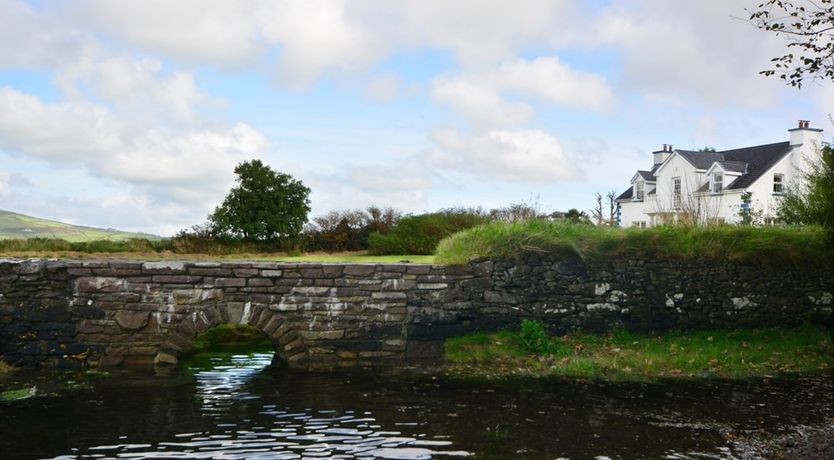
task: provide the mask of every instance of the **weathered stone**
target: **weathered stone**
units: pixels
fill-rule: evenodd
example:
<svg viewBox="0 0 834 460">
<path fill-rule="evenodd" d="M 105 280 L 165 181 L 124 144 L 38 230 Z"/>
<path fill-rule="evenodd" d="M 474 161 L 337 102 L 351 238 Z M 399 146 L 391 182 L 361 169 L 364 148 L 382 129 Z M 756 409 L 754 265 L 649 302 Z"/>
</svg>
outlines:
<svg viewBox="0 0 834 460">
<path fill-rule="evenodd" d="M 345 334 L 345 330 L 330 330 L 328 331 L 300 331 L 299 333 L 304 340 L 332 340 L 339 339 L 343 338 Z"/>
<path fill-rule="evenodd" d="M 154 365 L 176 365 L 178 362 L 178 358 L 170 353 L 160 352 L 155 356 L 153 361 Z"/>
<path fill-rule="evenodd" d="M 83 292 L 114 292 L 125 289 L 126 285 L 126 281 L 122 278 L 108 277 L 83 277 L 75 279 L 75 286 L 78 291 Z"/>
<path fill-rule="evenodd" d="M 242 287 L 246 286 L 247 279 L 243 278 L 217 278 L 215 281 L 215 285 L 218 287 Z"/>
<path fill-rule="evenodd" d="M 387 299 L 391 300 L 402 299 L 406 299 L 408 294 L 401 292 L 388 292 L 382 291 L 384 292 L 374 292 L 370 295 L 372 299 Z"/>
<path fill-rule="evenodd" d="M 123 311 L 115 312 L 114 319 L 119 327 L 125 330 L 130 330 L 132 331 L 141 329 L 147 325 L 150 317 L 150 312 Z"/>
<path fill-rule="evenodd" d="M 180 272 L 185 271 L 185 265 L 183 262 L 175 261 L 158 261 L 154 262 L 146 262 L 141 265 L 143 272 L 163 272 L 167 273 L 174 272 Z"/>
<path fill-rule="evenodd" d="M 368 276 L 374 273 L 376 269 L 376 265 L 349 265 L 344 268 L 343 273 L 344 276 L 361 277 Z"/>
<path fill-rule="evenodd" d="M 248 286 L 257 287 L 271 287 L 274 285 L 274 281 L 269 278 L 248 278 Z"/>
<path fill-rule="evenodd" d="M 422 290 L 439 290 L 446 289 L 449 285 L 445 283 L 418 283 L 417 285 L 417 289 Z"/>
</svg>

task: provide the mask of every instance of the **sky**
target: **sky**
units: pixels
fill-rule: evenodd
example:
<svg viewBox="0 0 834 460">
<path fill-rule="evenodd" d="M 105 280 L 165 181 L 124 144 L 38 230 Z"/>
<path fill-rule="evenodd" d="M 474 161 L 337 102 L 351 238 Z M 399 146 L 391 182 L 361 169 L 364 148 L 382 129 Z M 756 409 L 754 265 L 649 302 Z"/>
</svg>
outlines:
<svg viewBox="0 0 834 460">
<path fill-rule="evenodd" d="M 799 118 L 831 133 L 830 108 L 834 102 L 834 84 L 808 83 L 799 91 L 776 78 L 759 75 L 773 57 L 786 53 L 785 39 L 757 30 L 744 20 L 760 1 L 589 0 L 413 0 L 149 0 L 134 3 L 114 0 L 0 0 L 0 208 L 77 224 L 169 235 L 204 221 L 234 184 L 234 165 L 255 157 L 311 188 L 312 215 L 376 205 L 416 213 L 456 206 L 500 207 L 513 203 L 535 204 L 545 211 L 593 208 L 595 193 L 626 189 L 635 170 L 651 168 L 651 153 L 665 143 L 689 149 L 707 146 L 723 149 L 785 141 Z"/>
</svg>

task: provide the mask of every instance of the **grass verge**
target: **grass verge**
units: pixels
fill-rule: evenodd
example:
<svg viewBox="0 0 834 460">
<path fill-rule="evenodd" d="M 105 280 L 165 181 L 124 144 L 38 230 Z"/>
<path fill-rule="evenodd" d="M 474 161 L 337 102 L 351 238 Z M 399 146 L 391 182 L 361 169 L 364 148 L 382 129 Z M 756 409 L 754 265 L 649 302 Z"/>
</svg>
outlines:
<svg viewBox="0 0 834 460">
<path fill-rule="evenodd" d="M 834 247 L 826 243 L 825 233 L 819 227 L 757 227 L 724 225 L 692 227 L 688 226 L 661 226 L 644 229 L 630 228 L 626 229 L 572 224 L 542 220 L 529 220 L 512 223 L 495 222 L 469 229 L 442 240 L 435 254 L 436 263 L 452 264 L 463 263 L 474 257 L 516 258 L 531 254 L 573 254 L 585 259 L 623 257 L 660 259 L 723 260 L 765 264 L 830 265 L 834 255 Z"/>
<path fill-rule="evenodd" d="M 680 378 L 744 378 L 796 372 L 815 372 L 834 367 L 834 346 L 829 332 L 811 325 L 805 325 L 794 328 L 775 328 L 681 332 L 675 331 L 659 335 L 642 335 L 618 330 L 606 335 L 574 333 L 560 337 L 547 337 L 546 342 L 538 341 L 536 348 L 546 353 L 531 351 L 529 336 L 521 332 L 505 331 L 494 333 L 475 333 L 446 340 L 446 357 L 453 372 L 464 376 L 555 375 L 581 378 L 615 380 L 652 380 L 671 377 Z"/>
<path fill-rule="evenodd" d="M 89 252 L 67 251 L 0 251 L 0 257 L 17 258 L 47 258 L 70 259 L 109 259 L 132 260 L 210 260 L 243 261 L 283 262 L 294 263 L 306 262 L 335 263 L 397 263 L 401 262 L 429 264 L 434 263 L 434 256 L 420 255 L 386 255 L 382 256 L 370 255 L 365 252 L 339 253 L 334 254 L 326 253 L 316 253 L 297 255 L 288 255 L 280 253 L 246 253 L 223 255 L 217 255 L 193 253 L 155 252 Z"/>
</svg>

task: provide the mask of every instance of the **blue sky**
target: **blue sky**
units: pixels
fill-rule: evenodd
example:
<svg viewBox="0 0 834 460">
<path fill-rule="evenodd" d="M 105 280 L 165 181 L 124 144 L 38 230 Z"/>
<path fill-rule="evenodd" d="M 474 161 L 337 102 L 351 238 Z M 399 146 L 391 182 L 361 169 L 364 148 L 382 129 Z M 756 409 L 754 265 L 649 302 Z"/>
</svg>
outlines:
<svg viewBox="0 0 834 460">
<path fill-rule="evenodd" d="M 38 1 L 0 0 L 0 108 L 0 208 L 82 224 L 168 234 L 203 221 L 232 185 L 234 164 L 256 157 L 311 187 L 313 214 L 379 204 L 413 213 L 460 205 L 491 207 L 534 200 L 545 210 L 591 209 L 595 192 L 624 189 L 635 170 L 650 167 L 651 152 L 666 142 L 685 149 L 710 145 L 719 149 L 782 141 L 800 117 L 829 132 L 828 107 L 834 100 L 832 84 L 809 84 L 800 91 L 757 73 L 786 48 L 783 39 L 759 32 L 740 18 L 760 0 L 679 2 L 652 0 L 575 2 L 566 0 L 354 1 L 343 0 L 225 1 L 196 0 L 128 2 L 96 0 Z"/>
</svg>

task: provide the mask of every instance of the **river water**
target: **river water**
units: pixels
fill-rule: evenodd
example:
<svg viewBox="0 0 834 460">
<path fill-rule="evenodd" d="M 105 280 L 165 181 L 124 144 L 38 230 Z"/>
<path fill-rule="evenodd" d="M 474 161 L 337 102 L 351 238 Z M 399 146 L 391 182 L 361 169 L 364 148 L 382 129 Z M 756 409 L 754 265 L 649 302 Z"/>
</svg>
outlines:
<svg viewBox="0 0 834 460">
<path fill-rule="evenodd" d="M 40 396 L 0 404 L 0 455 L 1 459 L 148 458 L 288 459 L 307 458 L 462 459 L 603 459 L 662 458 L 675 459 L 738 458 L 745 450 L 738 440 L 763 436 L 778 436 L 834 418 L 834 378 L 827 376 L 742 381 L 665 382 L 661 384 L 584 382 L 571 380 L 525 379 L 494 381 L 464 381 L 423 369 L 350 368 L 325 373 L 270 369 L 271 354 L 213 356 L 164 376 L 135 372 L 120 372 L 105 376 L 84 374 L 43 374 L 33 381 Z M 59 379 L 71 379 L 71 385 L 54 386 Z"/>
</svg>

